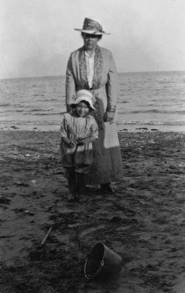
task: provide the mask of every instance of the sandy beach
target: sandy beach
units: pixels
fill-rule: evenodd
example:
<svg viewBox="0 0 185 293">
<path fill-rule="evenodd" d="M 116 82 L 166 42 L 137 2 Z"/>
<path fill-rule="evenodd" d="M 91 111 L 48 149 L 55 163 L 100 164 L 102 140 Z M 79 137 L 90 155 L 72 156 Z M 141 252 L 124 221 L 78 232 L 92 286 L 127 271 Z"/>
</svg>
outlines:
<svg viewBox="0 0 185 293">
<path fill-rule="evenodd" d="M 59 133 L 53 132 L 21 131 L 0 131 L 0 271 L 0 293 L 9 293 L 77 293 L 156 293 L 167 292 L 182 293 L 185 287 L 185 182 L 185 134 L 176 132 L 119 132 L 123 164 L 123 173 L 122 180 L 114 185 L 116 190 L 114 195 L 100 193 L 91 189 L 87 194 L 82 196 L 79 203 L 68 203 L 67 198 L 67 184 L 60 161 L 59 146 Z M 83 274 L 84 259 L 91 248 L 100 240 L 123 257 L 123 266 L 119 276 L 106 282 L 86 281 Z M 50 233 L 44 245 L 40 244 L 51 226 Z"/>
</svg>

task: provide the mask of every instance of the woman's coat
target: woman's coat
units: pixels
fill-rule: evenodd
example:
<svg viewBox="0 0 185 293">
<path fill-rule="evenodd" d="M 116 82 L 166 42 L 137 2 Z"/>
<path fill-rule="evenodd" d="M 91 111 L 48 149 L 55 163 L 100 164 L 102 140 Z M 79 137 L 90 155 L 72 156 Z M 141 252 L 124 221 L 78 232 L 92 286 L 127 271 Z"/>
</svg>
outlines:
<svg viewBox="0 0 185 293">
<path fill-rule="evenodd" d="M 87 71 L 85 57 L 85 53 L 84 46 L 71 53 L 70 57 L 68 61 L 66 73 L 66 105 L 68 106 L 76 97 L 76 91 L 82 89 L 86 89 L 91 90 L 96 99 L 101 99 L 103 104 L 104 112 L 106 111 L 111 112 L 116 110 L 116 105 L 119 93 L 118 88 L 118 77 L 116 68 L 114 60 L 110 51 L 104 48 L 97 46 L 95 50 L 94 69 L 94 75 L 92 88 L 89 87 L 87 76 Z"/>
</svg>

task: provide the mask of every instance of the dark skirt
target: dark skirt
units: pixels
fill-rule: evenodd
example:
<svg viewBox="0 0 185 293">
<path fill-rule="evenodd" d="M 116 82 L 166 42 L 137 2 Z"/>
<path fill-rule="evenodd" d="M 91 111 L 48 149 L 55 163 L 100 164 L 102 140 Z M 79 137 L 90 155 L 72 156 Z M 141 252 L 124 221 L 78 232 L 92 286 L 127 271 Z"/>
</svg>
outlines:
<svg viewBox="0 0 185 293">
<path fill-rule="evenodd" d="M 61 158 L 62 164 L 65 169 L 72 169 L 75 171 L 73 172 L 85 174 L 90 172 L 90 168 L 92 164 L 94 159 L 94 155 L 92 145 L 92 143 L 91 143 L 84 145 L 77 146 L 76 148 L 71 148 L 67 147 L 65 143 L 61 140 L 60 150 L 61 152 Z"/>
<path fill-rule="evenodd" d="M 94 116 L 97 122 L 99 130 L 99 137 L 93 144 L 93 163 L 90 169 L 90 171 L 87 175 L 87 182 L 90 184 L 102 184 L 120 180 L 122 176 L 122 160 L 120 146 L 118 137 L 117 128 L 115 123 L 104 122 L 104 113 L 102 105 L 97 101 L 96 105 L 96 110 Z"/>
</svg>

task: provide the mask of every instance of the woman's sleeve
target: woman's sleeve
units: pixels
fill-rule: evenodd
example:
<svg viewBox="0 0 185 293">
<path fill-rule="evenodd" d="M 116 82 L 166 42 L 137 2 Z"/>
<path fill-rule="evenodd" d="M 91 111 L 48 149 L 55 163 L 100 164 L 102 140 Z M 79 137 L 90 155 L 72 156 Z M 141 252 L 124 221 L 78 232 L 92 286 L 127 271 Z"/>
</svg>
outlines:
<svg viewBox="0 0 185 293">
<path fill-rule="evenodd" d="M 66 93 L 66 105 L 67 111 L 69 111 L 69 107 L 70 103 L 74 100 L 75 96 L 75 83 L 72 67 L 72 53 L 71 56 L 70 56 L 67 64 L 66 75 L 65 85 Z"/>
<path fill-rule="evenodd" d="M 67 137 L 66 121 L 66 119 L 65 115 L 63 115 L 60 127 L 60 133 L 61 137 Z"/>
<path fill-rule="evenodd" d="M 113 58 L 112 54 L 110 51 L 109 58 L 109 66 L 108 79 L 106 84 L 107 102 L 107 112 L 115 112 L 119 93 L 119 86 L 118 79 L 118 75 L 114 59 Z"/>
</svg>

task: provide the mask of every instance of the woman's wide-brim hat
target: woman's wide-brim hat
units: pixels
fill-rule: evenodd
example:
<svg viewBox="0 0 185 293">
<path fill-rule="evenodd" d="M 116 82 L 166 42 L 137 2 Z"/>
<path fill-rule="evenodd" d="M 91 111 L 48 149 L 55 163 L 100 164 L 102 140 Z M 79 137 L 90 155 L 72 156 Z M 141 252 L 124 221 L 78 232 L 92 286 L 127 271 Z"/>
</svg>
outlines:
<svg viewBox="0 0 185 293">
<path fill-rule="evenodd" d="M 93 104 L 93 96 L 91 92 L 87 90 L 83 89 L 81 90 L 79 90 L 76 95 L 76 99 L 77 100 L 73 101 L 72 105 L 76 105 L 83 101 L 87 102 L 89 106 L 92 110 L 95 110 L 95 108 Z"/>
<path fill-rule="evenodd" d="M 89 18 L 85 18 L 83 23 L 83 27 L 80 29 L 81 28 L 76 28 L 73 30 L 79 31 L 86 34 L 92 34 L 99 35 L 108 34 L 110 33 L 106 33 L 103 29 L 99 22 L 98 22 L 94 20 Z"/>
</svg>

